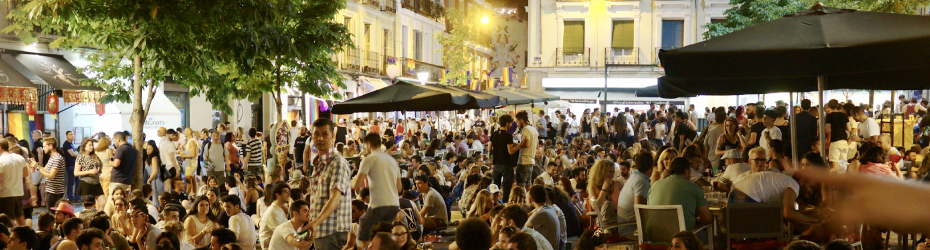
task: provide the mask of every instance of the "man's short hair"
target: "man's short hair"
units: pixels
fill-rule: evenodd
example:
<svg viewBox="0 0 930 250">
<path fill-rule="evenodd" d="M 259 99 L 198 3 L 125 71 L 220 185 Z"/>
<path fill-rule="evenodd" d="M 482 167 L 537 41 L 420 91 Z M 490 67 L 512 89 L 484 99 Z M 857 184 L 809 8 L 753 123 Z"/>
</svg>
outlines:
<svg viewBox="0 0 930 250">
<path fill-rule="evenodd" d="M 515 116 L 517 120 L 529 121 L 527 112 L 523 111 L 519 111 Z"/>
<path fill-rule="evenodd" d="M 504 126 L 508 123 L 513 122 L 513 117 L 508 114 L 507 114 L 500 116 L 498 119 L 498 124 L 503 127 Z"/>
<path fill-rule="evenodd" d="M 458 247 L 463 250 L 484 250 L 489 249 L 492 245 L 492 235 L 491 230 L 487 222 L 475 217 L 474 217 L 463 220 L 456 230 L 456 239 L 464 239 L 461 241 L 455 241 Z"/>
<path fill-rule="evenodd" d="M 257 129 L 254 127 L 253 127 L 248 130 L 248 135 L 251 137 L 255 137 L 257 134 Z"/>
<path fill-rule="evenodd" d="M 94 239 L 98 238 L 104 241 L 105 237 L 104 231 L 94 228 L 86 229 L 77 236 L 76 243 L 78 248 L 82 249 L 82 247 L 87 246 L 89 247 L 93 242 Z"/>
<path fill-rule="evenodd" d="M 509 205 L 502 210 L 500 215 L 502 219 L 506 220 L 508 219 L 513 220 L 515 226 L 519 228 L 523 228 L 528 218 L 527 211 L 522 207 L 518 205 Z"/>
<path fill-rule="evenodd" d="M 805 111 L 810 109 L 811 107 L 811 100 L 807 99 L 803 99 L 802 101 L 801 99 L 801 109 Z"/>
<path fill-rule="evenodd" d="M 169 129 L 166 131 L 166 135 L 175 135 L 178 133 L 173 129 Z"/>
<path fill-rule="evenodd" d="M 225 203 L 231 203 L 236 206 L 240 206 L 241 208 L 241 201 L 237 195 L 227 195 L 222 198 L 222 201 Z"/>
<path fill-rule="evenodd" d="M 634 165 L 638 171 L 643 173 L 647 172 L 653 168 L 654 166 L 654 160 L 652 154 L 647 152 L 643 152 L 638 154 L 637 154 L 635 158 L 635 165 Z"/>
<path fill-rule="evenodd" d="M 770 109 L 764 111 L 764 116 L 767 117 L 774 119 L 778 117 L 778 113 L 774 110 Z"/>
<path fill-rule="evenodd" d="M 521 250 L 536 250 L 537 246 L 535 241 L 533 237 L 529 234 L 524 232 L 520 232 L 513 235 L 510 239 L 510 244 L 516 244 L 516 249 Z"/>
<path fill-rule="evenodd" d="M 312 126 L 315 128 L 320 128 L 325 126 L 331 131 L 335 128 L 334 124 L 332 121 L 332 120 L 325 118 L 319 118 L 312 123 Z"/>
<path fill-rule="evenodd" d="M 38 223 L 39 229 L 45 229 L 49 227 L 54 225 L 55 221 L 55 216 L 48 212 L 42 212 L 38 217 Z"/>
<path fill-rule="evenodd" d="M 228 229 L 224 228 L 219 228 L 213 230 L 210 235 L 217 238 L 219 243 L 223 245 L 231 243 L 235 243 L 237 242 L 237 238 L 235 234 L 235 233 Z"/>
<path fill-rule="evenodd" d="M 126 139 L 126 135 L 122 132 L 117 132 L 113 134 L 113 139 L 117 141 L 125 141 Z"/>
<path fill-rule="evenodd" d="M 62 225 L 63 234 L 67 235 L 71 233 L 71 231 L 76 230 L 78 230 L 81 225 L 83 224 L 83 220 L 79 218 L 68 218 L 70 219 L 66 219 Z"/>
<path fill-rule="evenodd" d="M 787 250 L 823 250 L 820 246 L 813 242 L 805 240 L 795 240 L 787 245 L 784 249 Z"/>
<path fill-rule="evenodd" d="M 236 187 L 237 185 L 237 181 L 233 175 L 234 174 L 231 174 L 227 175 L 225 180 L 225 184 L 231 187 Z"/>
<path fill-rule="evenodd" d="M 834 240 L 829 242 L 823 246 L 823 250 L 853 250 L 854 248 L 850 243 L 844 240 L 841 240 L 837 239 L 839 240 Z"/>
<path fill-rule="evenodd" d="M 11 232 L 11 236 L 15 234 L 17 239 L 21 242 L 26 242 L 26 249 L 32 249 L 36 244 L 38 240 L 37 234 L 33 229 L 28 226 L 20 226 L 12 229 Z"/>
<path fill-rule="evenodd" d="M 411 156 L 411 161 L 414 161 L 418 163 L 423 163 L 422 159 L 423 158 L 418 155 L 415 155 Z"/>
<path fill-rule="evenodd" d="M 379 149 L 382 145 L 382 140 L 379 134 L 377 133 L 370 133 L 364 137 L 364 141 L 370 145 L 371 149 Z"/>
<path fill-rule="evenodd" d="M 301 208 L 301 206 L 310 206 L 309 202 L 305 201 L 307 200 L 300 199 L 299 200 L 295 200 L 290 206 L 289 208 L 289 212 L 292 214 L 295 212 L 299 212 Z"/>
<path fill-rule="evenodd" d="M 545 204 L 547 201 L 547 193 L 544 186 L 542 185 L 532 185 L 529 191 L 530 198 L 531 198 L 533 202 L 538 203 Z"/>
<path fill-rule="evenodd" d="M 167 205 L 163 208 L 162 212 L 162 216 L 166 218 L 172 212 L 177 212 L 180 216 L 180 209 L 174 206 L 167 206 Z"/>
<path fill-rule="evenodd" d="M 90 221 L 88 225 L 89 228 L 95 228 L 101 230 L 107 230 L 111 228 L 110 221 L 110 217 L 105 214 L 101 214 L 103 215 L 98 215 L 93 217 Z"/>
<path fill-rule="evenodd" d="M 682 157 L 678 157 L 674 159 L 670 165 L 668 170 L 671 175 L 681 175 L 686 173 L 689 168 L 690 168 L 691 164 L 690 160 L 687 159 L 689 158 Z"/>
</svg>

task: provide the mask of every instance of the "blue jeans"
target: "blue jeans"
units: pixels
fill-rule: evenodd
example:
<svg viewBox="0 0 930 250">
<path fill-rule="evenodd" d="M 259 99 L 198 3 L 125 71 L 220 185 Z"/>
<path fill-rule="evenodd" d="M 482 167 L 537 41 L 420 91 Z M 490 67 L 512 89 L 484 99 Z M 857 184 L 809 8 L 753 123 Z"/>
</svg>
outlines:
<svg viewBox="0 0 930 250">
<path fill-rule="evenodd" d="M 78 178 L 74 176 L 74 165 L 66 166 L 66 174 L 65 179 L 66 189 L 66 198 L 70 201 L 76 201 L 75 198 L 78 192 L 78 188 L 79 182 Z"/>
<path fill-rule="evenodd" d="M 314 239 L 313 245 L 315 250 L 341 250 L 345 246 L 348 239 L 348 232 L 337 232 L 332 234 L 319 238 Z"/>
<path fill-rule="evenodd" d="M 502 196 L 504 201 L 509 201 L 509 195 L 515 180 L 514 171 L 514 166 L 500 165 L 494 165 L 493 168 L 492 176 L 494 183 L 500 187 L 502 192 Z"/>
</svg>

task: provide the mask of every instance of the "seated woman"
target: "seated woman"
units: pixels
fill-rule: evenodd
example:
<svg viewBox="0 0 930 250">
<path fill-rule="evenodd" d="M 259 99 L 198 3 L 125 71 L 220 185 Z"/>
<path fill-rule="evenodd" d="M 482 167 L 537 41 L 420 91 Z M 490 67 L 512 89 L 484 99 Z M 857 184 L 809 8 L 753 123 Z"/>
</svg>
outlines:
<svg viewBox="0 0 930 250">
<path fill-rule="evenodd" d="M 485 221 L 490 221 L 491 218 L 490 213 L 493 208 L 494 208 L 495 204 L 491 197 L 490 191 L 483 189 L 477 193 L 476 197 L 471 205 L 466 218 L 477 217 Z"/>
<path fill-rule="evenodd" d="M 860 161 L 860 162 L 864 163 L 859 167 L 858 172 L 863 173 L 872 174 L 897 178 L 900 178 L 896 172 L 889 166 L 885 164 L 885 155 L 884 150 L 880 147 L 872 147 L 867 150 Z"/>
<path fill-rule="evenodd" d="M 705 250 L 703 243 L 699 239 L 694 233 L 686 231 L 682 231 L 674 235 L 671 241 L 671 245 L 669 250 Z"/>
</svg>

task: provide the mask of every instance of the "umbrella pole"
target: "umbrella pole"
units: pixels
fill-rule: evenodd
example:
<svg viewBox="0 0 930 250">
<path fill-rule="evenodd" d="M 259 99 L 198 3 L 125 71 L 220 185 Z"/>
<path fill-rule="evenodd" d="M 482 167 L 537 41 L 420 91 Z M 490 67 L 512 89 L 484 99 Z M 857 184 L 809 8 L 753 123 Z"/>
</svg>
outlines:
<svg viewBox="0 0 930 250">
<path fill-rule="evenodd" d="M 818 76 L 817 81 L 818 85 L 819 105 L 820 105 L 818 110 L 819 114 L 819 120 L 818 118 L 819 126 L 819 130 L 818 132 L 819 136 L 819 140 L 821 151 L 821 156 L 826 159 L 827 157 L 827 150 L 825 138 L 825 115 L 824 98 L 823 92 L 825 83 L 825 76 Z"/>
<path fill-rule="evenodd" d="M 795 120 L 797 114 L 794 110 L 794 99 L 795 93 L 790 91 L 789 96 L 789 109 L 787 109 L 791 112 L 790 121 L 789 119 L 790 125 L 790 134 L 792 154 L 792 163 L 795 168 L 799 167 L 798 166 L 798 156 L 796 122 L 796 118 Z"/>
</svg>

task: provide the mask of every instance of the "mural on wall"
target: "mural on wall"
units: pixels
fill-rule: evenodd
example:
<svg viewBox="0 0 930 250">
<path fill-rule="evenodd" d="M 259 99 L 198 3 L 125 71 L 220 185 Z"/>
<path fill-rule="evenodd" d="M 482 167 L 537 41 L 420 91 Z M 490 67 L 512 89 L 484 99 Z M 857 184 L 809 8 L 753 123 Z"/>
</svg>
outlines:
<svg viewBox="0 0 930 250">
<path fill-rule="evenodd" d="M 514 83 L 523 83 L 525 63 L 524 64 L 527 40 L 527 23 L 523 22 L 518 19 L 500 18 L 494 28 L 491 47 L 492 53 L 491 57 L 490 68 L 495 69 L 499 69 L 505 67 L 513 67 Z"/>
</svg>

